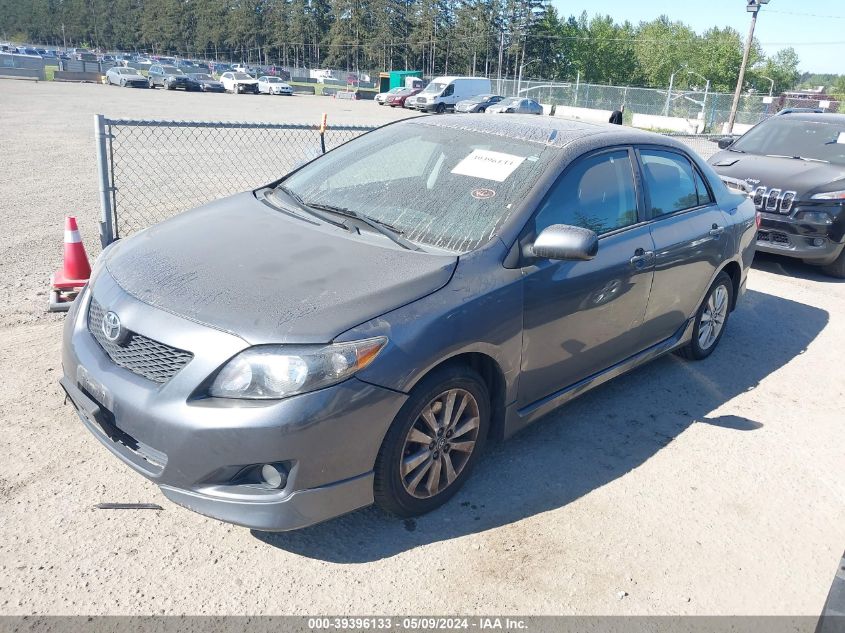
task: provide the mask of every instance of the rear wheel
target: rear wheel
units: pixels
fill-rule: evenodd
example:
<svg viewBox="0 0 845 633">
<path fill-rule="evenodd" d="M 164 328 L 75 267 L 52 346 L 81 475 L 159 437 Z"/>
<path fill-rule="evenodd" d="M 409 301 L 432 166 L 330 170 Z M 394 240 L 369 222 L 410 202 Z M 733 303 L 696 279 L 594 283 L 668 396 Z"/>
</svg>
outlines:
<svg viewBox="0 0 845 633">
<path fill-rule="evenodd" d="M 380 448 L 375 467 L 374 496 L 379 506 L 400 516 L 408 517 L 423 514 L 437 508 L 453 496 L 468 477 L 483 447 L 489 426 L 490 398 L 486 385 L 476 372 L 467 367 L 453 366 L 438 370 L 423 380 L 413 391 L 391 426 Z"/>
<path fill-rule="evenodd" d="M 709 356 L 716 348 L 725 330 L 729 316 L 733 298 L 733 281 L 725 272 L 721 272 L 713 283 L 696 315 L 691 340 L 687 345 L 676 352 L 683 357 L 692 360 L 700 360 Z"/>
<path fill-rule="evenodd" d="M 843 250 L 835 261 L 821 268 L 828 275 L 838 278 L 845 278 L 845 248 Z"/>
</svg>

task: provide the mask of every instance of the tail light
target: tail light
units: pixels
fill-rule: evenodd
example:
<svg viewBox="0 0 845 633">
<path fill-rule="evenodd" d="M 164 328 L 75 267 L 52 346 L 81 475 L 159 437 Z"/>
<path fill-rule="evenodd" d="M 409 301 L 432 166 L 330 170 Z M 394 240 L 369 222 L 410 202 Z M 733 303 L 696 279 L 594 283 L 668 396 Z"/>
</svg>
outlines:
<svg viewBox="0 0 845 633">
<path fill-rule="evenodd" d="M 759 229 L 761 225 L 762 217 L 762 215 L 760 211 L 755 212 L 755 220 L 757 229 Z"/>
</svg>

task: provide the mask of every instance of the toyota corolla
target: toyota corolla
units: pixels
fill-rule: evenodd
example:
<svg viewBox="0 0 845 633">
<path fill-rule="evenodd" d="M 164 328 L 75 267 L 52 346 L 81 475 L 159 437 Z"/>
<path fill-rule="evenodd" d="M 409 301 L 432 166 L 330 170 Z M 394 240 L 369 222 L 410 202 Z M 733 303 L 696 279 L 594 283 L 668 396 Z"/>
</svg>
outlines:
<svg viewBox="0 0 845 633">
<path fill-rule="evenodd" d="M 755 208 L 749 199 L 729 192 L 706 162 L 672 139 L 626 128 L 519 115 L 502 120 L 481 115 L 449 115 L 396 122 L 348 142 L 269 185 L 200 207 L 111 245 L 100 255 L 90 282 L 66 318 L 61 383 L 87 429 L 122 462 L 159 485 L 165 497 L 205 515 L 261 530 L 288 530 L 312 524 L 375 503 L 401 516 L 415 516 L 442 505 L 464 484 L 488 439 L 502 439 L 587 390 L 669 351 L 702 360 L 716 349 L 744 287 L 754 250 Z"/>
</svg>

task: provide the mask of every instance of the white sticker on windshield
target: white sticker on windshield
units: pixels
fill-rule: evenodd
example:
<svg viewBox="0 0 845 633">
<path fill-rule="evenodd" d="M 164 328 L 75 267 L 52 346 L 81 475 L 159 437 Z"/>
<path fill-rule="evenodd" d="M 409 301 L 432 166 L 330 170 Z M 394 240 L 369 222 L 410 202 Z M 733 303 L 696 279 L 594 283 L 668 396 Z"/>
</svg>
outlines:
<svg viewBox="0 0 845 633">
<path fill-rule="evenodd" d="M 845 144 L 845 132 L 839 132 L 837 140 L 837 144 Z"/>
<path fill-rule="evenodd" d="M 486 150 L 475 150 L 465 158 L 458 163 L 451 173 L 481 178 L 498 182 L 504 182 L 510 175 L 525 159 L 524 157 Z"/>
</svg>

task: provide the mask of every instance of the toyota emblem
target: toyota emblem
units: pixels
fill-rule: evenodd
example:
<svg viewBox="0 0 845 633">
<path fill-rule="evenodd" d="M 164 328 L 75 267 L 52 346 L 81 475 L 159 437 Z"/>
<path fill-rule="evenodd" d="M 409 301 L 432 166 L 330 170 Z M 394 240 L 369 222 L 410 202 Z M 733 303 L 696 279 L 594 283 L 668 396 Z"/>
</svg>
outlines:
<svg viewBox="0 0 845 633">
<path fill-rule="evenodd" d="M 120 319 L 116 313 L 109 311 L 104 315 L 101 327 L 104 335 L 107 340 L 111 342 L 116 342 L 120 338 L 122 331 Z"/>
</svg>

